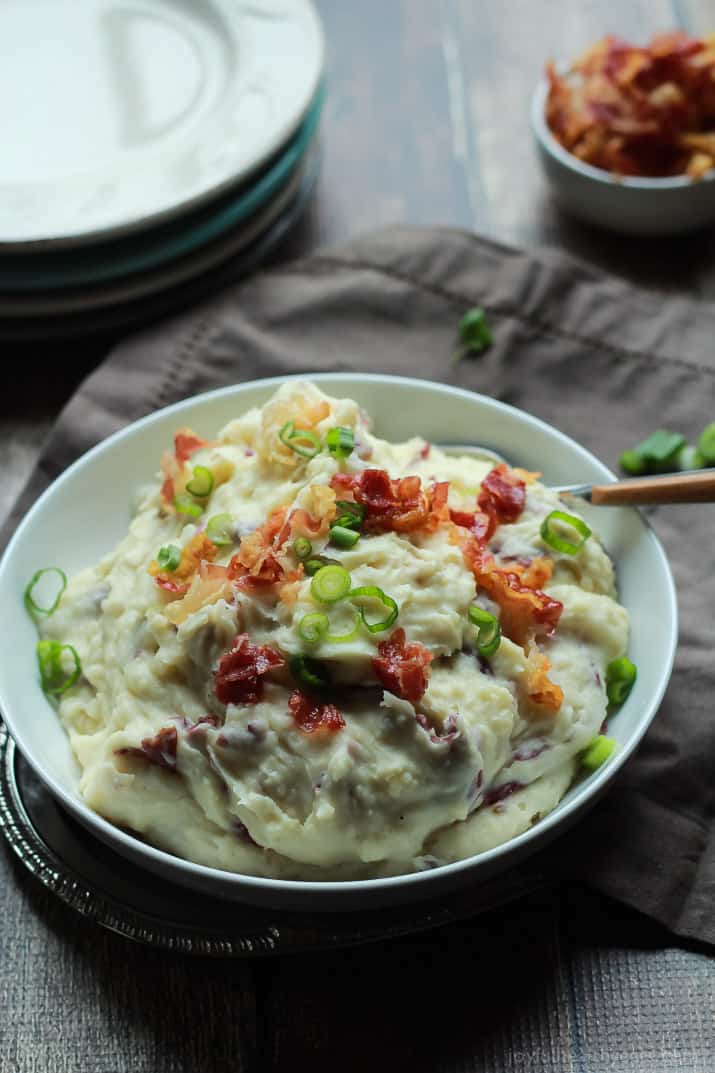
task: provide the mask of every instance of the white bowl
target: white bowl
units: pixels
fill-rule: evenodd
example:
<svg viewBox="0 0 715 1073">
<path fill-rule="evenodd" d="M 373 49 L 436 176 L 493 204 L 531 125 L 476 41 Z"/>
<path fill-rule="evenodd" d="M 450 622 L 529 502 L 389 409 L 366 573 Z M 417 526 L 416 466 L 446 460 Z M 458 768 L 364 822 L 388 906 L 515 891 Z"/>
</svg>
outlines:
<svg viewBox="0 0 715 1073">
<path fill-rule="evenodd" d="M 632 628 L 630 655 L 638 666 L 638 679 L 630 697 L 609 725 L 621 749 L 610 762 L 570 790 L 557 808 L 532 829 L 503 845 L 469 859 L 416 874 L 377 880 L 320 883 L 263 879 L 192 864 L 153 847 L 115 827 L 85 806 L 78 792 L 79 770 L 57 715 L 40 688 L 35 659 L 36 629 L 23 608 L 22 594 L 27 581 L 40 566 L 57 565 L 71 575 L 109 551 L 126 532 L 134 489 L 157 469 L 157 461 L 178 426 L 187 425 L 209 438 L 228 420 L 265 401 L 285 378 L 261 380 L 204 394 L 152 414 L 110 437 L 74 463 L 40 498 L 22 522 L 0 562 L 0 601 L 4 618 L 4 640 L 0 665 L 0 708 L 21 752 L 52 793 L 87 829 L 124 856 L 166 878 L 216 895 L 266 906 L 333 911 L 430 897 L 462 884 L 476 883 L 514 864 L 570 824 L 607 786 L 641 739 L 654 716 L 669 679 L 677 641 L 677 610 L 672 576 L 661 545 L 639 513 L 625 508 L 583 508 L 587 517 L 600 533 L 617 566 L 621 599 L 630 613 Z M 396 377 L 353 374 L 319 374 L 310 378 L 329 393 L 353 397 L 373 416 L 377 433 L 397 440 L 418 433 L 435 442 L 477 442 L 492 448 L 514 462 L 543 472 L 546 483 L 609 481 L 613 475 L 591 454 L 556 429 L 523 412 L 489 398 L 435 383 Z"/>
<path fill-rule="evenodd" d="M 605 170 L 584 163 L 561 146 L 548 127 L 545 117 L 545 106 L 549 89 L 547 80 L 541 80 L 534 94 L 531 107 L 531 122 L 541 162 L 555 199 L 564 210 L 589 223 L 626 234 L 645 236 L 660 236 L 690 231 L 715 224 L 715 171 L 697 180 L 685 176 L 661 178 L 618 177 Z"/>
</svg>

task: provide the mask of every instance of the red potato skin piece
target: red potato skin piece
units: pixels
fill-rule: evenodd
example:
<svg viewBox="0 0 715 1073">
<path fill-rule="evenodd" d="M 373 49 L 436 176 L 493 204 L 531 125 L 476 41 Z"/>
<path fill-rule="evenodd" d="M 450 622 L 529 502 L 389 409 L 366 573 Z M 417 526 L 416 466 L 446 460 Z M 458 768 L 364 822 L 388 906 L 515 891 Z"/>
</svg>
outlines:
<svg viewBox="0 0 715 1073">
<path fill-rule="evenodd" d="M 176 726 L 162 727 L 154 736 L 149 736 L 142 739 L 141 747 L 127 747 L 116 750 L 117 755 L 127 755 L 145 760 L 173 773 L 177 773 L 177 753 L 178 735 Z"/>
</svg>

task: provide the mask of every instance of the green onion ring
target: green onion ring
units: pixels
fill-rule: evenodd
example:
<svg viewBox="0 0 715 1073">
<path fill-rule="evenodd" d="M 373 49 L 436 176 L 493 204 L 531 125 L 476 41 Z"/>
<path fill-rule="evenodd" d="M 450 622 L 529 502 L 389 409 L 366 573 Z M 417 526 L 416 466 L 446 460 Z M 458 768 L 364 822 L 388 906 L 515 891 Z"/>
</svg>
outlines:
<svg viewBox="0 0 715 1073">
<path fill-rule="evenodd" d="M 24 603 L 27 610 L 31 615 L 49 616 L 56 610 L 67 585 L 67 578 L 65 573 L 59 568 L 52 566 L 37 571 L 32 577 L 24 592 Z M 44 607 L 38 604 L 33 597 L 33 590 L 43 576 L 49 573 L 56 573 L 60 580 L 60 588 L 52 604 L 48 607 Z"/>
<path fill-rule="evenodd" d="M 353 625 L 349 632 L 342 634 L 329 634 L 329 621 L 328 616 L 321 612 L 307 613 L 298 624 L 298 634 L 303 641 L 308 644 L 317 644 L 323 641 L 327 643 L 338 644 L 346 643 L 354 639 L 358 634 L 361 620 L 359 613 L 355 610 Z"/>
<path fill-rule="evenodd" d="M 351 454 L 355 447 L 355 440 L 353 428 L 341 426 L 337 426 L 328 430 L 326 437 L 326 445 L 330 453 L 336 458 L 341 460 L 346 458 Z"/>
<path fill-rule="evenodd" d="M 616 746 L 615 740 L 603 735 L 599 735 L 591 740 L 581 755 L 581 764 L 588 770 L 595 771 L 607 761 L 613 752 Z"/>
<path fill-rule="evenodd" d="M 301 639 L 308 644 L 317 644 L 326 638 L 329 628 L 329 623 L 328 616 L 321 612 L 313 612 L 305 615 L 298 624 L 297 630 Z"/>
<path fill-rule="evenodd" d="M 316 600 L 323 603 L 334 603 L 344 598 L 350 591 L 351 580 L 350 575 L 346 569 L 339 564 L 324 566 L 314 575 L 311 584 L 311 593 Z"/>
<path fill-rule="evenodd" d="M 236 544 L 236 539 L 235 524 L 233 516 L 229 513 L 219 513 L 211 517 L 208 521 L 206 527 L 206 536 L 217 546 L 226 546 Z"/>
<path fill-rule="evenodd" d="M 320 555 L 311 557 L 304 562 L 304 570 L 306 575 L 312 577 L 321 569 L 325 566 L 330 565 L 341 565 L 339 561 L 325 556 Z"/>
<path fill-rule="evenodd" d="M 471 606 L 468 611 L 470 621 L 478 628 L 477 643 L 477 650 L 480 656 L 488 658 L 495 654 L 500 645 L 501 639 L 500 625 L 496 616 L 477 606 Z"/>
<path fill-rule="evenodd" d="M 637 667 L 626 657 L 622 657 L 609 663 L 606 670 L 606 690 L 609 703 L 615 705 L 621 705 L 629 695 L 637 677 Z"/>
<path fill-rule="evenodd" d="M 177 513 L 184 514 L 191 517 L 199 517 L 203 512 L 203 507 L 197 503 L 188 495 L 182 493 L 174 496 L 173 504 Z"/>
<path fill-rule="evenodd" d="M 329 687 L 330 683 L 326 670 L 320 662 L 302 654 L 292 656 L 289 664 L 291 672 L 300 683 L 307 688 L 316 691 L 321 691 Z"/>
<path fill-rule="evenodd" d="M 329 535 L 329 540 L 331 544 L 342 549 L 348 549 L 353 547 L 358 541 L 360 537 L 359 531 L 336 524 L 330 526 Z"/>
<path fill-rule="evenodd" d="M 542 540 L 553 549 L 564 554 L 575 555 L 581 549 L 585 542 L 591 535 L 591 530 L 581 518 L 559 510 L 554 510 L 543 521 L 540 532 Z M 583 538 L 577 543 L 571 542 L 559 536 L 553 529 L 553 522 L 561 522 L 572 527 Z"/>
<path fill-rule="evenodd" d="M 351 590 L 348 594 L 350 598 L 372 598 L 377 600 L 390 610 L 386 618 L 374 623 L 368 623 L 363 607 L 359 608 L 362 623 L 370 633 L 379 633 L 389 628 L 396 620 L 399 614 L 399 608 L 396 601 L 377 586 L 363 586 Z"/>
<path fill-rule="evenodd" d="M 311 556 L 313 548 L 309 539 L 304 536 L 298 536 L 293 542 L 293 550 L 299 560 L 307 560 Z"/>
<path fill-rule="evenodd" d="M 61 695 L 74 685 L 82 673 L 81 660 L 76 650 L 71 644 L 65 644 L 53 639 L 45 639 L 38 642 L 36 649 L 42 687 L 44 692 L 56 696 Z M 62 655 L 65 650 L 71 653 L 74 663 L 74 669 L 67 674 L 62 665 Z"/>
<path fill-rule="evenodd" d="M 322 444 L 319 436 L 313 431 L 308 429 L 296 428 L 293 421 L 286 421 L 279 433 L 279 439 L 284 445 L 300 456 L 309 459 L 315 457 L 322 449 Z"/>
<path fill-rule="evenodd" d="M 163 571 L 174 572 L 181 563 L 182 553 L 181 549 L 175 545 L 167 545 L 161 547 L 157 555 L 157 562 L 159 566 Z"/>
<path fill-rule="evenodd" d="M 186 485 L 186 489 L 190 494 L 200 498 L 207 498 L 211 493 L 214 486 L 214 477 L 212 471 L 204 466 L 198 465 L 193 468 L 192 478 Z"/>
</svg>

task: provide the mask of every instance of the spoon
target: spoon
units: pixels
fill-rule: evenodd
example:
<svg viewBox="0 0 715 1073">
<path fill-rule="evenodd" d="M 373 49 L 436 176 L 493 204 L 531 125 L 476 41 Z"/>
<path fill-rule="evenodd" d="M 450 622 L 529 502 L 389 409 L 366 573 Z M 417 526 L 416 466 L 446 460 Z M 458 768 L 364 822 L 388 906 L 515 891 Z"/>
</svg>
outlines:
<svg viewBox="0 0 715 1073">
<path fill-rule="evenodd" d="M 553 490 L 560 494 L 567 494 L 584 499 L 596 505 L 650 505 L 681 503 L 715 503 L 715 467 L 655 476 L 640 477 L 604 484 L 581 484 L 554 486 Z M 496 452 L 476 445 L 461 445 L 449 444 L 441 447 L 448 454 L 464 454 L 487 461 L 497 463 L 507 461 Z"/>
</svg>

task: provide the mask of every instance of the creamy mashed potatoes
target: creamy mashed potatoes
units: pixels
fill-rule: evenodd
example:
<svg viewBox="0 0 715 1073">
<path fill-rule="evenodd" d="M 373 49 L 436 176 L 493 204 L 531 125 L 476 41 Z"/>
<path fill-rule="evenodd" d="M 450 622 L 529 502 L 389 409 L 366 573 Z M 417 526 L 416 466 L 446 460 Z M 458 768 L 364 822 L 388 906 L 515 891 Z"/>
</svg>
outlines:
<svg viewBox="0 0 715 1073">
<path fill-rule="evenodd" d="M 183 429 L 162 460 L 162 474 L 115 551 L 71 581 L 42 634 L 76 648 L 83 675 L 60 699 L 59 712 L 82 770 L 81 791 L 91 809 L 170 852 L 203 864 L 256 875 L 308 879 L 360 878 L 407 872 L 472 855 L 514 837 L 555 807 L 572 781 L 583 751 L 606 718 L 605 667 L 627 649 L 628 615 L 616 601 L 612 564 L 594 534 L 575 552 L 557 551 L 541 535 L 543 520 L 554 510 L 573 512 L 531 474 L 467 457 L 451 457 L 419 438 L 393 445 L 372 435 L 368 418 L 352 400 L 329 398 L 309 383 L 293 383 L 280 388 L 264 408 L 241 415 L 209 443 Z M 481 634 L 473 623 L 474 607 L 486 621 Z"/>
</svg>

